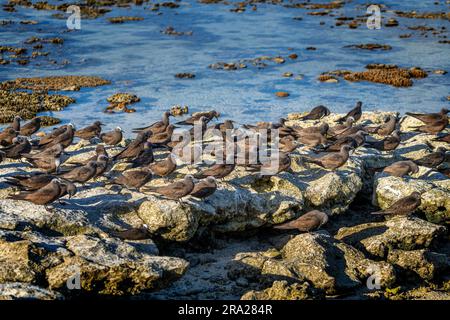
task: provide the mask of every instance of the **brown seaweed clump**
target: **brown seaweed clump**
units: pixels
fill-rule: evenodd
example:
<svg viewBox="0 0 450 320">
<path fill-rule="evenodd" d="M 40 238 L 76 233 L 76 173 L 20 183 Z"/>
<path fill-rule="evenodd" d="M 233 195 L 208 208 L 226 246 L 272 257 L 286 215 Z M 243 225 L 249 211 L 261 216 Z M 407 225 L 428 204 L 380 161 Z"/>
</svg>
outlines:
<svg viewBox="0 0 450 320">
<path fill-rule="evenodd" d="M 114 17 L 108 18 L 108 20 L 110 23 L 117 24 L 121 24 L 125 22 L 134 21 L 141 21 L 145 19 L 141 17 L 127 16 L 120 16 L 118 17 Z"/>
<path fill-rule="evenodd" d="M 398 87 L 409 87 L 413 85 L 413 79 L 418 79 L 427 77 L 427 73 L 422 69 L 418 67 L 408 68 L 410 69 L 401 68 L 395 65 L 377 64 L 370 64 L 366 66 L 367 70 L 362 72 L 347 72 L 343 73 L 340 69 L 339 72 L 334 71 L 322 74 L 319 78 L 319 80 L 324 79 L 333 75 L 342 76 L 345 80 L 354 82 L 361 81 L 367 81 L 377 83 L 381 83 Z"/>
<path fill-rule="evenodd" d="M 53 76 L 49 77 L 21 78 L 0 83 L 0 90 L 10 90 L 25 89 L 35 91 L 77 91 L 84 87 L 95 87 L 103 85 L 110 84 L 110 81 L 102 79 L 103 78 L 92 76 Z"/>
<path fill-rule="evenodd" d="M 75 99 L 62 95 L 57 95 L 55 94 L 51 95 L 39 93 L 15 92 L 4 90 L 0 90 L 0 123 L 7 123 L 12 122 L 15 116 L 19 116 L 24 119 L 30 119 L 35 117 L 37 113 L 47 111 L 59 111 L 68 105 L 75 102 Z M 52 125 L 58 123 L 59 120 L 51 117 L 43 117 L 44 123 L 43 125 Z"/>
</svg>

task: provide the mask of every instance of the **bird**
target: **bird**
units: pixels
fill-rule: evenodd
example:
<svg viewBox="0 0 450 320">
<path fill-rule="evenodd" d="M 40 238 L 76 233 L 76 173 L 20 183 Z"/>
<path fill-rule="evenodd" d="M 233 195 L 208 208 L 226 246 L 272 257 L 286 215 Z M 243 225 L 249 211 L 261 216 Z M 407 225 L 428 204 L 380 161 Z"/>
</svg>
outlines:
<svg viewBox="0 0 450 320">
<path fill-rule="evenodd" d="M 172 200 L 180 200 L 184 197 L 190 194 L 194 188 L 194 177 L 191 175 L 186 175 L 184 179 L 170 184 L 165 186 L 155 187 L 154 186 L 150 187 L 145 187 L 141 189 L 145 192 L 156 193 L 165 197 Z"/>
<path fill-rule="evenodd" d="M 408 215 L 412 213 L 417 209 L 418 209 L 421 204 L 421 194 L 418 192 L 414 192 L 407 196 L 402 198 L 396 201 L 388 208 L 380 211 L 373 212 L 370 214 L 377 215 Z"/>
<path fill-rule="evenodd" d="M 13 200 L 20 200 L 27 201 L 33 203 L 37 205 L 41 205 L 45 206 L 48 211 L 47 206 L 55 201 L 60 198 L 61 192 L 60 179 L 54 178 L 48 184 L 41 188 L 34 191 L 23 191 L 17 194 L 11 195 L 7 198 Z"/>
<path fill-rule="evenodd" d="M 414 162 L 410 160 L 405 160 L 407 161 L 398 161 L 388 166 L 383 169 L 383 172 L 388 174 L 392 176 L 401 177 L 405 176 L 409 174 L 414 174 L 418 172 L 419 170 L 418 166 Z"/>
<path fill-rule="evenodd" d="M 147 167 L 143 167 L 135 170 L 131 170 L 125 171 L 114 178 L 111 182 L 111 184 L 115 184 L 119 185 L 128 189 L 133 189 L 138 190 L 152 179 L 152 174 L 151 170 Z"/>
<path fill-rule="evenodd" d="M 57 177 L 51 174 L 41 173 L 34 174 L 16 175 L 12 177 L 6 177 L 5 180 L 6 183 L 12 186 L 14 186 L 27 191 L 32 191 L 37 190 L 45 186 L 53 180 L 57 178 Z"/>
<path fill-rule="evenodd" d="M 165 145 L 170 142 L 172 138 L 173 132 L 175 130 L 175 126 L 173 124 L 169 124 L 171 125 L 168 125 L 165 131 L 163 132 L 151 135 L 151 136 L 146 140 L 152 144 L 157 145 Z"/>
<path fill-rule="evenodd" d="M 38 142 L 38 146 L 46 145 L 47 144 L 51 142 L 58 136 L 65 132 L 68 126 L 69 125 L 64 125 L 54 129 L 50 132 L 44 136 L 40 138 Z"/>
<path fill-rule="evenodd" d="M 372 134 L 376 134 L 382 136 L 387 136 L 391 134 L 395 129 L 397 122 L 397 118 L 394 116 L 389 116 L 391 115 L 387 116 L 384 123 L 378 126 L 369 127 L 365 127 L 365 131 Z"/>
<path fill-rule="evenodd" d="M 194 188 L 191 192 L 190 195 L 194 197 L 199 199 L 203 199 L 208 197 L 212 195 L 217 189 L 217 185 L 216 180 L 214 177 L 210 176 L 206 178 L 201 180 L 197 183 L 196 182 Z"/>
<path fill-rule="evenodd" d="M 194 173 L 194 177 L 198 179 L 202 179 L 211 176 L 217 179 L 222 179 L 229 175 L 235 168 L 235 163 L 229 164 L 223 163 L 225 164 L 215 164 L 209 168 L 203 170 L 195 174 Z"/>
<path fill-rule="evenodd" d="M 15 130 L 12 128 L 6 128 L 1 132 L 0 133 L 0 146 L 10 146 L 12 143 L 13 145 L 13 139 L 17 137 L 19 133 L 19 132 Z"/>
<path fill-rule="evenodd" d="M 58 174 L 58 176 L 64 179 L 68 180 L 72 182 L 77 182 L 83 184 L 85 183 L 95 176 L 97 168 L 97 165 L 96 161 L 91 161 L 87 164 L 82 166 L 78 166 L 66 172 Z"/>
<path fill-rule="evenodd" d="M 138 228 L 132 228 L 120 231 L 112 231 L 109 233 L 113 236 L 123 240 L 143 240 L 148 239 L 152 236 L 151 235 L 148 229 L 148 226 L 145 224 Z"/>
<path fill-rule="evenodd" d="M 168 125 L 169 125 L 171 113 L 167 111 L 163 113 L 162 120 L 154 123 L 146 127 L 132 129 L 132 132 L 137 133 L 144 131 L 149 131 L 153 134 L 157 134 L 165 131 Z"/>
<path fill-rule="evenodd" d="M 18 136 L 12 140 L 13 144 L 7 147 L 2 148 L 0 151 L 4 152 L 6 158 L 15 159 L 20 159 L 22 156 L 22 154 L 26 154 L 30 152 L 31 150 L 31 145 L 27 137 L 22 136 Z"/>
<path fill-rule="evenodd" d="M 114 146 L 118 144 L 122 141 L 123 137 L 123 129 L 122 131 L 121 127 L 116 127 L 113 131 L 102 133 L 101 133 L 99 137 L 105 144 L 109 145 Z"/>
<path fill-rule="evenodd" d="M 96 171 L 93 177 L 94 178 L 100 177 L 101 176 L 105 173 L 108 168 L 110 160 L 109 157 L 104 155 L 105 154 L 99 154 L 96 160 Z"/>
<path fill-rule="evenodd" d="M 443 147 L 439 147 L 436 151 L 425 156 L 417 160 L 414 161 L 417 165 L 431 168 L 435 168 L 445 161 L 447 149 Z"/>
<path fill-rule="evenodd" d="M 264 163 L 260 164 L 251 164 L 247 166 L 252 169 L 249 171 L 259 170 L 262 175 L 275 175 L 285 171 L 289 171 L 291 164 L 291 159 L 289 155 L 290 154 L 279 152 L 278 159 L 273 157 L 268 158 Z"/>
<path fill-rule="evenodd" d="M 296 229 L 302 232 L 308 232 L 319 229 L 322 226 L 328 222 L 328 215 L 325 213 L 317 210 L 313 210 L 308 212 L 296 219 L 282 224 L 273 226 L 274 229 L 287 230 L 291 230 Z"/>
<path fill-rule="evenodd" d="M 344 145 L 349 145 L 353 148 L 356 148 L 364 144 L 365 140 L 365 135 L 367 135 L 368 134 L 364 131 L 360 130 L 356 134 L 348 136 L 345 136 L 332 142 L 332 143 L 326 145 L 321 148 L 320 147 L 314 150 L 316 152 L 336 152 L 340 151 L 341 147 Z"/>
<path fill-rule="evenodd" d="M 60 134 L 48 138 L 45 143 L 39 143 L 38 149 L 46 149 L 53 146 L 57 144 L 60 144 L 65 148 L 69 147 L 72 143 L 74 138 L 75 131 L 75 127 L 73 124 L 69 124 L 63 129 L 65 130 L 59 130 L 57 129 Z"/>
<path fill-rule="evenodd" d="M 45 158 L 49 157 L 60 156 L 64 153 L 64 149 L 62 145 L 60 144 L 56 144 L 53 146 L 33 154 L 27 153 L 22 154 L 22 158 L 23 157 L 27 159 L 38 159 Z"/>
<path fill-rule="evenodd" d="M 319 133 L 324 136 L 327 135 L 329 129 L 329 125 L 326 123 L 322 123 L 321 125 L 317 126 L 312 126 L 303 128 L 301 127 L 293 127 L 293 131 L 298 135 L 306 134 L 310 134 Z"/>
<path fill-rule="evenodd" d="M 145 143 L 152 133 L 148 131 L 143 131 L 138 133 L 137 137 L 123 150 L 115 156 L 113 158 L 114 161 L 118 160 L 134 158 L 140 154 L 144 148 L 145 144 Z"/>
<path fill-rule="evenodd" d="M 445 134 L 432 139 L 432 141 L 434 141 L 450 143 L 450 133 L 447 133 Z"/>
<path fill-rule="evenodd" d="M 85 140 L 91 140 L 92 138 L 97 137 L 100 135 L 102 128 L 100 127 L 104 124 L 99 121 L 95 121 L 93 124 L 79 130 L 75 131 L 74 136 Z"/>
<path fill-rule="evenodd" d="M 182 121 L 178 122 L 177 123 L 177 124 L 182 125 L 194 125 L 202 116 L 206 118 L 208 123 L 209 122 L 214 118 L 218 119 L 220 117 L 220 113 L 214 110 L 210 110 L 212 111 L 204 112 L 200 112 L 196 113 L 190 117 Z"/>
<path fill-rule="evenodd" d="M 77 192 L 77 188 L 76 188 L 75 184 L 67 180 L 63 179 L 59 179 L 60 183 L 60 187 L 61 191 L 60 192 L 59 199 L 67 195 L 69 199 L 73 197 Z M 64 204 L 60 201 L 59 203 L 62 204 Z"/>
<path fill-rule="evenodd" d="M 12 128 L 14 131 L 19 132 L 21 127 L 21 122 L 22 118 L 19 116 L 15 116 L 12 123 L 11 124 L 8 128 Z"/>
<path fill-rule="evenodd" d="M 401 141 L 401 139 L 399 135 L 400 131 L 396 130 L 392 133 L 392 135 L 387 137 L 382 140 L 372 141 L 366 141 L 366 143 L 365 143 L 369 148 L 373 148 L 382 151 L 391 151 L 397 148 Z"/>
<path fill-rule="evenodd" d="M 296 148 L 298 148 L 300 144 L 291 136 L 287 136 L 279 140 L 279 149 L 280 151 L 285 153 L 289 153 L 293 152 Z"/>
<path fill-rule="evenodd" d="M 424 125 L 410 128 L 415 129 L 413 131 L 436 135 L 446 128 L 448 126 L 449 122 L 447 117 L 441 119 L 431 123 L 428 123 Z"/>
<path fill-rule="evenodd" d="M 27 158 L 27 160 L 33 167 L 38 168 L 43 170 L 47 173 L 52 173 L 57 172 L 61 164 L 61 157 L 57 155 L 50 155 L 46 157 L 34 158 Z"/>
<path fill-rule="evenodd" d="M 132 164 L 132 168 L 147 166 L 151 163 L 154 162 L 154 155 L 153 151 L 152 144 L 148 142 L 144 143 L 144 148 L 138 156 L 130 161 Z"/>
<path fill-rule="evenodd" d="M 330 115 L 330 110 L 326 107 L 322 105 L 320 105 L 315 107 L 308 113 L 308 114 L 300 118 L 300 120 L 318 120 L 326 116 Z"/>
<path fill-rule="evenodd" d="M 343 145 L 339 152 L 328 153 L 318 158 L 305 157 L 306 161 L 313 163 L 322 167 L 326 169 L 335 170 L 344 165 L 347 161 L 349 157 L 349 152 L 351 148 L 349 145 Z"/>
<path fill-rule="evenodd" d="M 226 133 L 227 130 L 233 130 L 234 128 L 234 121 L 232 120 L 226 120 L 222 123 L 217 123 L 209 127 L 208 130 L 213 129 L 221 131 L 222 133 Z"/>
<path fill-rule="evenodd" d="M 348 119 L 346 118 L 352 117 L 356 123 L 361 117 L 362 113 L 362 102 L 360 101 L 358 101 L 355 108 L 354 108 L 350 111 L 343 117 L 339 118 L 337 121 L 338 123 L 342 123 L 346 121 Z"/>
<path fill-rule="evenodd" d="M 6 154 L 2 151 L 0 151 L 0 163 L 3 162 L 3 161 L 6 157 Z"/>
<path fill-rule="evenodd" d="M 152 163 L 148 166 L 154 174 L 155 174 L 161 177 L 165 177 L 169 175 L 175 171 L 177 167 L 176 163 L 173 159 L 171 154 L 169 154 L 166 158 L 166 159 L 156 162 Z"/>
<path fill-rule="evenodd" d="M 421 113 L 423 114 L 418 113 L 406 112 L 406 115 L 413 117 L 421 121 L 426 124 L 432 124 L 445 118 L 447 118 L 447 114 L 449 113 L 449 110 L 443 107 L 439 113 Z"/>
<path fill-rule="evenodd" d="M 310 147 L 315 147 L 319 145 L 324 145 L 328 143 L 328 142 L 327 138 L 323 135 L 319 133 L 312 133 L 308 134 L 303 134 L 299 136 L 298 136 L 297 140 L 303 144 L 306 145 Z"/>
<path fill-rule="evenodd" d="M 30 136 L 37 132 L 40 129 L 41 125 L 41 120 L 39 117 L 35 117 L 29 122 L 24 125 L 20 128 L 19 134 L 23 136 Z"/>
<path fill-rule="evenodd" d="M 353 125 L 355 121 L 353 117 L 348 117 L 344 123 L 345 124 L 338 124 L 332 127 L 329 127 L 327 134 L 331 137 L 337 136 L 347 131 L 347 129 L 351 128 Z"/>
</svg>

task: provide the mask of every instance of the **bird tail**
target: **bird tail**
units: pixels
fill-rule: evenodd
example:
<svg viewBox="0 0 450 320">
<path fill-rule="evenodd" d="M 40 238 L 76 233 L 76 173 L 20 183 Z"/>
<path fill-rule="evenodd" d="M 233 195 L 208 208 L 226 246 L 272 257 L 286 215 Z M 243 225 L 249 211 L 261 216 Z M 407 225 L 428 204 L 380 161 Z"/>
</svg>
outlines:
<svg viewBox="0 0 450 320">
<path fill-rule="evenodd" d="M 312 163 L 317 165 L 322 166 L 322 164 L 319 160 L 311 158 L 312 157 L 304 157 L 305 162 Z"/>
<path fill-rule="evenodd" d="M 15 186 L 18 187 L 22 187 L 21 183 L 20 185 L 20 180 L 18 180 L 14 178 L 7 177 L 6 179 L 5 177 L 5 182 L 9 185 Z"/>
<path fill-rule="evenodd" d="M 386 215 L 390 213 L 382 210 L 380 211 L 371 212 L 372 215 Z"/>
<path fill-rule="evenodd" d="M 20 194 L 10 195 L 6 198 L 8 199 L 13 200 L 24 200 L 26 198 L 27 194 L 23 193 L 18 193 Z"/>
</svg>

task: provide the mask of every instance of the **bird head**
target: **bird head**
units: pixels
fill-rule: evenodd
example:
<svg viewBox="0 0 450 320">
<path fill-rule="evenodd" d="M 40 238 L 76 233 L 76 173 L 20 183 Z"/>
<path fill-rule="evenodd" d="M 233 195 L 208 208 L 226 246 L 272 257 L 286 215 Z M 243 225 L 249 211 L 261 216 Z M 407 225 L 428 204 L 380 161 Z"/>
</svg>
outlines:
<svg viewBox="0 0 450 320">
<path fill-rule="evenodd" d="M 124 132 L 122 128 L 118 126 L 118 127 L 115 128 L 115 131 L 120 132 Z"/>
</svg>

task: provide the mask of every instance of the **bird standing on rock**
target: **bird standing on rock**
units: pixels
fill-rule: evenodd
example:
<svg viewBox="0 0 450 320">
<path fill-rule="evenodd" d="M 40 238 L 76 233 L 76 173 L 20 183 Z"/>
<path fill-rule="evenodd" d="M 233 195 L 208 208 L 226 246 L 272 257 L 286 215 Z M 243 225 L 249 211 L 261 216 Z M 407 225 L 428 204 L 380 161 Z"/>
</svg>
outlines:
<svg viewBox="0 0 450 320">
<path fill-rule="evenodd" d="M 449 123 L 448 119 L 446 116 L 445 118 L 438 120 L 435 122 L 429 123 L 421 126 L 415 127 L 413 127 L 414 131 L 419 132 L 435 135 L 436 135 L 442 131 L 445 130 Z"/>
<path fill-rule="evenodd" d="M 152 144 L 148 142 L 144 143 L 144 148 L 140 154 L 135 158 L 131 160 L 132 166 L 132 168 L 147 166 L 153 162 L 154 162 L 154 155 L 153 151 Z"/>
<path fill-rule="evenodd" d="M 5 179 L 7 184 L 14 186 L 26 191 L 34 191 L 44 187 L 52 181 L 52 180 L 57 178 L 56 176 L 49 174 L 41 173 L 37 173 L 39 174 L 34 174 L 18 175 L 11 177 L 6 177 Z"/>
<path fill-rule="evenodd" d="M 136 138 L 136 139 L 131 142 L 128 146 L 113 158 L 114 161 L 118 160 L 134 158 L 138 156 L 142 151 L 144 149 L 145 143 L 152 133 L 148 131 L 143 131 L 139 133 L 138 134 Z"/>
<path fill-rule="evenodd" d="M 439 147 L 436 151 L 436 152 L 431 153 L 415 161 L 416 164 L 422 166 L 430 168 L 435 168 L 444 162 L 446 158 L 446 155 L 447 149 L 443 147 Z"/>
<path fill-rule="evenodd" d="M 84 184 L 88 181 L 95 176 L 97 168 L 97 163 L 94 161 L 90 161 L 87 165 L 76 167 L 67 172 L 59 174 L 58 176 L 64 179 L 68 180 L 72 182 L 77 182 L 83 184 Z"/>
<path fill-rule="evenodd" d="M 326 107 L 322 105 L 320 105 L 315 107 L 307 114 L 307 115 L 300 118 L 300 120 L 318 120 L 326 116 L 330 115 L 330 110 Z"/>
<path fill-rule="evenodd" d="M 216 179 L 211 176 L 201 180 L 199 182 L 195 184 L 194 188 L 190 194 L 192 196 L 196 198 L 203 199 L 208 197 L 212 195 L 216 191 L 217 187 Z"/>
<path fill-rule="evenodd" d="M 178 122 L 177 124 L 182 125 L 194 125 L 202 116 L 206 118 L 207 122 L 211 121 L 214 118 L 218 119 L 220 117 L 220 113 L 214 110 L 210 110 L 212 111 L 204 112 L 200 112 L 196 113 L 187 119 L 183 121 Z"/>
<path fill-rule="evenodd" d="M 320 166 L 326 169 L 335 170 L 342 166 L 346 164 L 346 163 L 349 158 L 349 152 L 352 148 L 348 145 L 342 145 L 340 152 L 328 153 L 321 157 L 317 158 L 305 157 L 306 161 Z"/>
<path fill-rule="evenodd" d="M 222 179 L 229 175 L 235 168 L 235 163 L 229 164 L 223 163 L 225 164 L 216 164 L 195 174 L 194 177 L 198 179 L 206 178 L 207 177 L 211 176 L 217 179 Z"/>
<path fill-rule="evenodd" d="M 391 134 L 395 129 L 397 122 L 397 118 L 394 116 L 388 116 L 385 122 L 382 124 L 378 126 L 372 127 L 365 127 L 365 131 L 372 134 L 376 134 L 382 136 L 387 136 Z"/>
<path fill-rule="evenodd" d="M 19 133 L 20 135 L 29 137 L 30 136 L 37 132 L 40 129 L 41 125 L 41 119 L 38 117 L 34 118 L 32 120 L 21 127 Z"/>
<path fill-rule="evenodd" d="M 44 205 L 48 211 L 49 210 L 47 206 L 48 205 L 59 199 L 62 193 L 60 183 L 62 181 L 56 178 L 49 183 L 43 187 L 35 191 L 30 192 L 24 191 L 14 195 L 10 195 L 7 199 L 28 201 L 37 205 Z"/>
<path fill-rule="evenodd" d="M 370 214 L 379 215 L 408 215 L 412 213 L 417 209 L 418 209 L 421 204 L 421 194 L 418 192 L 414 192 L 406 197 L 400 199 L 395 202 L 388 208 L 384 210 L 373 212 Z"/>
<path fill-rule="evenodd" d="M 10 146 L 12 143 L 13 145 L 13 139 L 17 137 L 19 133 L 13 129 L 11 128 L 7 128 L 0 132 L 0 146 Z"/>
<path fill-rule="evenodd" d="M 449 112 L 449 110 L 443 107 L 439 113 L 428 113 L 422 114 L 416 113 L 406 112 L 406 115 L 413 117 L 421 121 L 425 124 L 432 124 L 443 119 L 446 119 Z"/>
<path fill-rule="evenodd" d="M 400 135 L 398 130 L 396 130 L 391 134 L 393 135 L 389 136 L 382 140 L 372 141 L 366 141 L 366 143 L 367 147 L 376 149 L 382 151 L 390 151 L 395 150 L 400 143 L 401 141 Z"/>
<path fill-rule="evenodd" d="M 112 131 L 104 133 L 101 133 L 99 137 L 105 144 L 112 146 L 114 146 L 120 143 L 123 139 L 123 130 L 119 127 L 117 127 Z"/>
<path fill-rule="evenodd" d="M 161 177 L 165 177 L 169 175 L 175 171 L 177 167 L 177 165 L 173 158 L 172 154 L 169 154 L 166 158 L 166 159 L 156 162 L 152 163 L 148 166 L 154 174 L 155 174 Z"/>
<path fill-rule="evenodd" d="M 12 123 L 11 124 L 8 128 L 12 128 L 14 131 L 19 132 L 21 127 L 21 122 L 22 118 L 19 116 L 15 116 Z"/>
<path fill-rule="evenodd" d="M 95 137 L 99 137 L 100 134 L 102 129 L 100 126 L 105 125 L 99 121 L 97 121 L 92 124 L 82 129 L 75 131 L 75 132 L 74 136 L 85 140 L 90 140 L 94 138 Z"/>
<path fill-rule="evenodd" d="M 320 227 L 328 222 L 328 216 L 326 213 L 316 210 L 308 212 L 296 219 L 282 224 L 273 226 L 274 229 L 287 230 L 291 230 L 296 229 L 302 232 L 308 232 L 319 229 Z"/>
<path fill-rule="evenodd" d="M 191 193 L 195 186 L 194 179 L 192 175 L 187 175 L 184 179 L 170 184 L 165 186 L 157 187 L 144 187 L 143 190 L 144 192 L 148 192 L 160 194 L 166 198 L 173 200 L 179 200 Z"/>
<path fill-rule="evenodd" d="M 30 152 L 32 147 L 28 140 L 28 138 L 22 136 L 18 136 L 12 140 L 13 144 L 7 147 L 5 147 L 0 150 L 4 153 L 6 158 L 15 159 L 20 159 L 22 158 L 22 154 L 26 154 Z"/>
<path fill-rule="evenodd" d="M 150 169 L 146 167 L 138 169 L 125 171 L 120 174 L 111 181 L 111 184 L 116 184 L 129 189 L 134 189 L 139 191 L 140 188 L 149 182 L 152 178 L 152 173 Z"/>
<path fill-rule="evenodd" d="M 145 131 L 148 131 L 152 133 L 152 134 L 156 134 L 164 132 L 170 123 L 169 124 L 170 120 L 171 113 L 167 111 L 163 113 L 162 121 L 158 121 L 146 127 L 138 128 L 133 129 L 132 132 L 137 133 Z"/>
<path fill-rule="evenodd" d="M 414 174 L 418 172 L 419 170 L 418 166 L 412 161 L 411 160 L 407 160 L 405 161 L 400 161 L 396 162 L 385 168 L 384 168 L 383 172 L 388 174 L 392 176 L 401 177 L 405 176 L 409 174 Z"/>
<path fill-rule="evenodd" d="M 72 123 L 62 128 L 57 129 L 48 136 L 44 137 L 47 140 L 44 142 L 40 141 L 38 147 L 38 149 L 46 149 L 52 147 L 57 144 L 60 144 L 65 148 L 69 147 L 72 143 L 74 138 L 75 131 L 75 127 Z"/>
<path fill-rule="evenodd" d="M 362 102 L 360 101 L 358 101 L 355 108 L 350 111 L 343 117 L 338 119 L 337 121 L 338 123 L 342 123 L 346 121 L 349 117 L 352 117 L 356 123 L 361 117 L 362 115 Z"/>
</svg>

